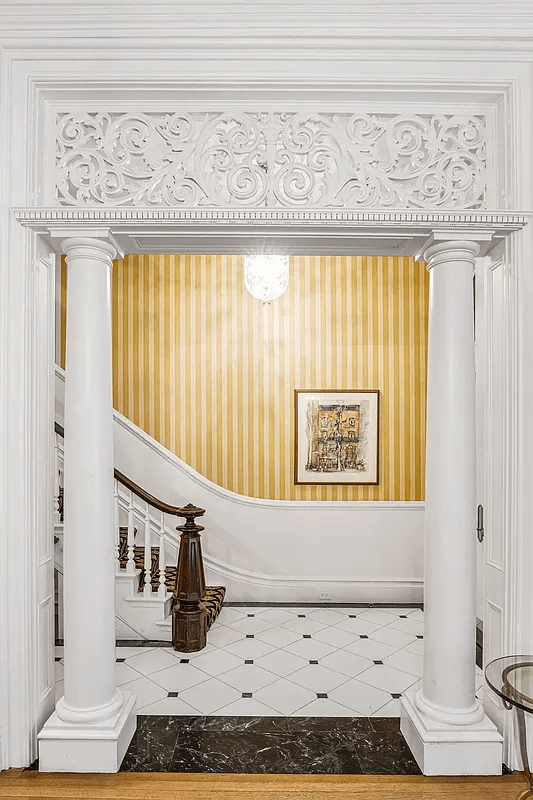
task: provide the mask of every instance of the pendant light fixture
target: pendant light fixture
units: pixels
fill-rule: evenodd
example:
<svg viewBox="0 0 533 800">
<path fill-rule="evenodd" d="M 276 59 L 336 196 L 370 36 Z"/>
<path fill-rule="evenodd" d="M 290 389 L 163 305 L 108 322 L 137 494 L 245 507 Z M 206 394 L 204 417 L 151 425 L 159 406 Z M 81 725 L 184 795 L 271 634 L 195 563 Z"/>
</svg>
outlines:
<svg viewBox="0 0 533 800">
<path fill-rule="evenodd" d="M 265 304 L 269 304 L 273 300 L 278 298 L 287 290 L 289 275 L 288 269 L 289 261 L 289 256 L 266 254 L 248 255 L 244 257 L 244 269 L 245 285 L 250 294 Z"/>
</svg>

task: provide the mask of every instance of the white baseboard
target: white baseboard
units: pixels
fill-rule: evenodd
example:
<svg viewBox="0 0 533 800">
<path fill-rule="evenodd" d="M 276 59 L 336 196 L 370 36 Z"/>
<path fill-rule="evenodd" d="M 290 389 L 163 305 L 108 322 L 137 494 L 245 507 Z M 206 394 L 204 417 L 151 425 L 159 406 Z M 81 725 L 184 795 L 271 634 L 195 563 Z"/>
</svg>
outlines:
<svg viewBox="0 0 533 800">
<path fill-rule="evenodd" d="M 205 558 L 206 577 L 208 585 L 224 585 L 226 589 L 226 602 L 269 602 L 288 603 L 292 602 L 313 603 L 419 603 L 423 602 L 423 584 L 422 580 L 389 581 L 341 580 L 333 578 L 308 578 L 269 576 L 262 576 L 255 573 L 246 573 L 214 566 L 213 560 Z M 324 599 L 323 594 L 330 595 Z"/>
</svg>

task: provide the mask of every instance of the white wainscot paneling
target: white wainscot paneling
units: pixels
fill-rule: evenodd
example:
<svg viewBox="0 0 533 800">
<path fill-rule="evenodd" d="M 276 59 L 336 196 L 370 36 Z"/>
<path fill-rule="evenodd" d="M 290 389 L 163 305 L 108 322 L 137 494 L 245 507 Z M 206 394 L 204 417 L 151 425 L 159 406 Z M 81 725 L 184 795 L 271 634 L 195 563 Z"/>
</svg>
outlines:
<svg viewBox="0 0 533 800">
<path fill-rule="evenodd" d="M 207 480 L 120 414 L 115 411 L 115 466 L 142 487 L 164 501 L 173 504 L 194 503 L 205 508 L 203 546 L 206 575 L 209 583 L 226 585 L 228 601 L 277 601 L 316 602 L 319 592 L 330 592 L 332 602 L 421 602 L 423 598 L 423 542 L 424 504 L 411 502 L 378 502 L 278 501 L 262 500 L 235 494 Z M 56 368 L 56 409 L 63 407 L 64 373 Z"/>
</svg>

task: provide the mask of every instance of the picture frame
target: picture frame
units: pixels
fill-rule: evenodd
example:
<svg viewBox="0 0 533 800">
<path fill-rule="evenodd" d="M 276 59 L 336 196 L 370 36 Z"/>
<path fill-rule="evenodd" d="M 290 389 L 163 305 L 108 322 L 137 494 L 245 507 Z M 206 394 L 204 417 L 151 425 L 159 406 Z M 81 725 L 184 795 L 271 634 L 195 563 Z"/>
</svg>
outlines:
<svg viewBox="0 0 533 800">
<path fill-rule="evenodd" d="M 379 409 L 380 391 L 376 389 L 311 390 L 295 389 L 295 451 L 294 484 L 319 485 L 335 484 L 360 485 L 379 485 Z"/>
</svg>

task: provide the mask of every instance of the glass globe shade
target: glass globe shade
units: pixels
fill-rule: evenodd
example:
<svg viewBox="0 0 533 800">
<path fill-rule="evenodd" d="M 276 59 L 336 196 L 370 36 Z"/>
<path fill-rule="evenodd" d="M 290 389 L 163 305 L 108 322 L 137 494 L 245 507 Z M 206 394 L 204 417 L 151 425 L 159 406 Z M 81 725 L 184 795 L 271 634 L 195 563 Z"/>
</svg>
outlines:
<svg viewBox="0 0 533 800">
<path fill-rule="evenodd" d="M 244 257 L 244 273 L 246 289 L 256 298 L 266 304 L 279 297 L 285 292 L 288 286 L 289 272 L 288 274 L 289 257 L 277 255 L 253 255 Z"/>
</svg>

